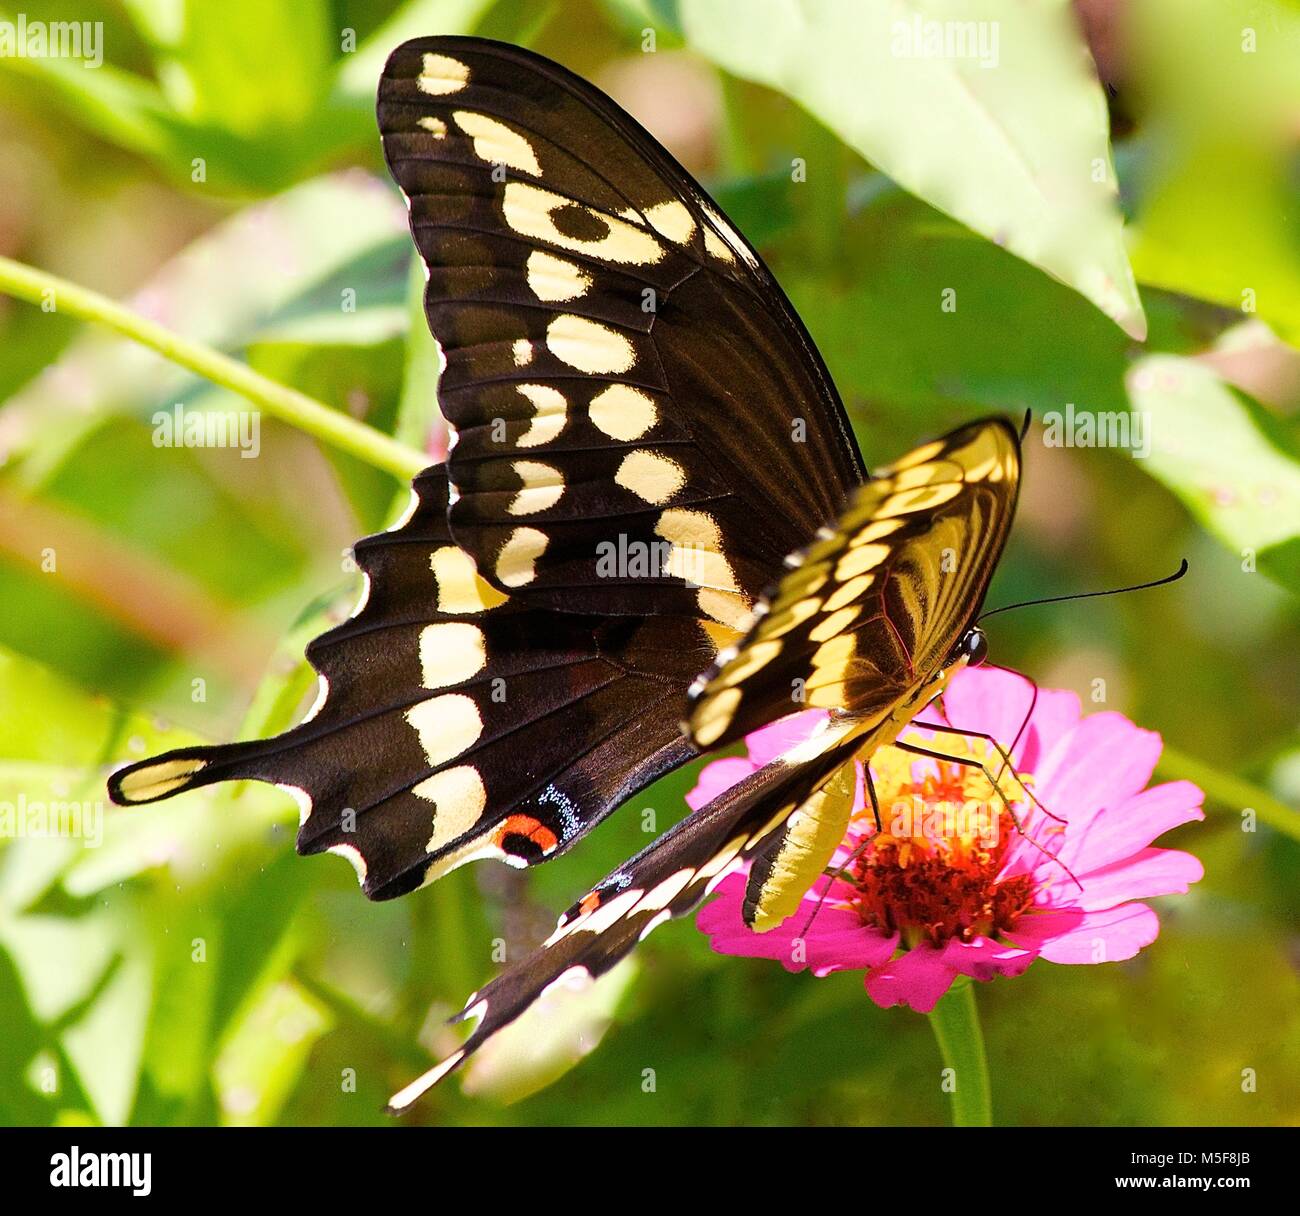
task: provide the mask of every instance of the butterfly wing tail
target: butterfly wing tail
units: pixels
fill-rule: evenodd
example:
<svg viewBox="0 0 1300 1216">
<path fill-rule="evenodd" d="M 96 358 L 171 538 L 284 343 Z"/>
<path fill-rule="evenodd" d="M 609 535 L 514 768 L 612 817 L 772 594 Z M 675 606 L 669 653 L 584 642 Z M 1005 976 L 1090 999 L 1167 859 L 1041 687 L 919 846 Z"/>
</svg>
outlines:
<svg viewBox="0 0 1300 1216">
<path fill-rule="evenodd" d="M 554 933 L 538 949 L 473 994 L 455 1020 L 479 1019 L 467 1042 L 390 1100 L 389 1111 L 404 1111 L 425 1092 L 463 1064 L 492 1035 L 507 1026 L 557 986 L 585 986 L 609 971 L 662 922 L 691 913 L 724 877 L 777 834 L 796 807 L 805 803 L 850 761 L 858 742 L 851 722 L 832 720 L 823 734 L 754 773 L 681 822 L 596 886 L 561 917 Z"/>
<path fill-rule="evenodd" d="M 158 801 L 211 783 L 255 775 L 247 769 L 246 756 L 251 749 L 242 743 L 219 746 L 197 746 L 178 749 L 123 767 L 112 774 L 108 781 L 108 791 L 113 803 L 124 806 L 139 805 Z"/>
</svg>

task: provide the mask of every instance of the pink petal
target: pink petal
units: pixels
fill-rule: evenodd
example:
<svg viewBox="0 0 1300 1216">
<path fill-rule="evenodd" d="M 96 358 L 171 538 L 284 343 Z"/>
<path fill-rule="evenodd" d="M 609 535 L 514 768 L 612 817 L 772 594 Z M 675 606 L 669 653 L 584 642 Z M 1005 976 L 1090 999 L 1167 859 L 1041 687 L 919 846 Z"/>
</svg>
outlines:
<svg viewBox="0 0 1300 1216">
<path fill-rule="evenodd" d="M 1037 947 L 1045 960 L 1063 964 L 1089 964 L 1120 961 L 1131 958 L 1157 938 L 1159 930 L 1158 918 L 1153 910 L 1141 903 L 1132 903 L 1100 912 L 1084 912 L 1073 910 L 1031 913 L 1021 918 L 1007 937 L 1029 948 Z"/>
<path fill-rule="evenodd" d="M 1178 850 L 1147 848 L 1127 859 L 1078 876 L 1083 888 L 1082 892 L 1068 879 L 1055 887 L 1053 905 L 1060 907 L 1076 907 L 1089 912 L 1112 908 L 1126 901 L 1176 893 L 1186 893 L 1190 884 L 1203 878 L 1204 868 L 1195 856 Z"/>
<path fill-rule="evenodd" d="M 998 975 L 1013 977 L 1022 974 L 1038 955 L 1037 950 L 1021 948 L 984 937 L 978 937 L 969 943 L 953 939 L 947 942 L 942 951 L 943 962 L 957 971 L 979 981 L 987 981 Z"/>
<path fill-rule="evenodd" d="M 1204 796 L 1201 790 L 1190 782 L 1177 781 L 1147 789 L 1094 817 L 1086 825 L 1072 823 L 1066 837 L 1067 849 L 1062 856 L 1075 872 L 1095 869 L 1131 856 L 1147 846 L 1166 831 L 1191 821 L 1205 819 L 1201 806 Z"/>
<path fill-rule="evenodd" d="M 1033 689 L 1029 682 L 1015 673 L 1001 668 L 982 667 L 975 669 L 966 668 L 954 674 L 944 694 L 944 710 L 950 725 L 989 733 L 1005 746 L 1009 746 L 1016 735 L 1033 700 Z M 1040 689 L 1032 715 L 1012 756 L 1016 763 L 1032 771 L 1042 758 L 1080 719 L 1080 704 L 1077 695 L 1070 691 Z"/>
<path fill-rule="evenodd" d="M 763 767 L 793 747 L 809 739 L 818 727 L 830 717 L 828 711 L 819 709 L 799 711 L 751 733 L 746 738 L 746 744 L 750 759 L 756 768 Z"/>
<path fill-rule="evenodd" d="M 700 773 L 695 786 L 684 798 L 692 810 L 697 810 L 757 770 L 757 766 L 747 759 L 739 757 L 729 757 L 714 761 L 704 766 Z"/>
<path fill-rule="evenodd" d="M 1102 712 L 1085 718 L 1059 740 L 1037 772 L 1038 784 L 1035 792 L 1044 806 L 1070 823 L 1061 857 L 1069 865 L 1075 842 L 1081 840 L 1093 818 L 1105 808 L 1116 806 L 1145 789 L 1163 745 L 1157 733 L 1140 729 L 1118 712 Z"/>
<path fill-rule="evenodd" d="M 696 926 L 708 936 L 715 952 L 745 957 L 765 958 L 780 962 L 787 971 L 796 972 L 809 967 L 818 977 L 840 970 L 867 969 L 891 957 L 898 940 L 863 925 L 856 913 L 826 901 L 818 910 L 805 940 L 800 936 L 820 896 L 806 896 L 798 912 L 770 932 L 756 933 L 745 926 L 740 916 L 746 880 L 744 873 L 729 874 L 719 885 L 712 899 L 696 916 Z"/>
<path fill-rule="evenodd" d="M 869 971 L 865 978 L 865 988 L 871 999 L 883 1009 L 900 1003 L 920 1012 L 929 1013 L 947 991 L 957 972 L 943 960 L 943 952 L 925 943 L 913 948 L 906 953 Z"/>
</svg>

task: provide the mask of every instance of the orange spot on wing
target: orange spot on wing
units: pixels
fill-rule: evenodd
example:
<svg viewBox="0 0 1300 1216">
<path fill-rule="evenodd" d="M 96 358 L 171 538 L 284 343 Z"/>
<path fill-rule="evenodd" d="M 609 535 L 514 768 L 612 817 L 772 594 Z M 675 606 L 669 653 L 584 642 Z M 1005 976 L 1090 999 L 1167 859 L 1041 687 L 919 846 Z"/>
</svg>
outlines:
<svg viewBox="0 0 1300 1216">
<path fill-rule="evenodd" d="M 552 851 L 558 845 L 558 839 L 555 834 L 538 820 L 530 816 L 517 814 L 504 821 L 497 833 L 496 842 L 502 848 L 507 837 L 513 835 L 522 836 L 533 841 L 545 853 Z"/>
</svg>

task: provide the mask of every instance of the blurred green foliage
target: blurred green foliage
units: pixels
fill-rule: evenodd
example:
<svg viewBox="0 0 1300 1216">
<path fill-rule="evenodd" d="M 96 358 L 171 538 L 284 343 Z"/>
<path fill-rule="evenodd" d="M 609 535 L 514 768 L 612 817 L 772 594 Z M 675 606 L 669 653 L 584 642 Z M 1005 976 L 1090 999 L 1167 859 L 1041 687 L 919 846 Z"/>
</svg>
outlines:
<svg viewBox="0 0 1300 1216">
<path fill-rule="evenodd" d="M 904 72 L 881 93 L 865 42 L 854 55 L 773 44 L 793 8 L 686 0 L 310 0 L 211 4 L 192 0 L 25 2 L 28 20 L 103 20 L 105 63 L 0 58 L 0 251 L 97 289 L 436 456 L 443 444 L 431 393 L 437 355 L 421 320 L 403 208 L 380 167 L 372 95 L 386 52 L 411 34 L 473 31 L 532 44 L 612 91 L 681 155 L 766 255 L 828 359 L 871 465 L 982 411 L 1141 411 L 1154 425 L 1151 458 L 1030 441 L 1019 526 L 992 593 L 993 602 L 1142 580 L 1191 558 L 1191 576 L 1165 592 L 999 617 L 995 658 L 1159 731 L 1205 778 L 1210 818 L 1170 839 L 1205 860 L 1205 882 L 1162 908 L 1162 938 L 1130 964 L 1032 968 L 1024 978 L 979 986 L 998 1120 L 1007 1123 L 1274 1123 L 1300 1120 L 1295 803 L 1300 800 L 1300 352 L 1300 75 L 1300 10 L 1283 0 L 1137 0 L 1082 3 L 1036 20 L 1059 63 L 1090 48 L 1100 74 L 1025 70 L 1034 29 L 1002 12 L 1007 69 L 964 97 L 960 72 L 913 92 Z M 659 782 L 564 859 L 526 876 L 475 866 L 395 904 L 366 905 L 345 864 L 293 857 L 294 805 L 262 785 L 202 791 L 155 810 L 108 810 L 102 781 L 114 764 L 188 741 L 268 734 L 297 720 L 313 691 L 301 648 L 356 596 L 347 545 L 389 521 L 406 493 L 392 478 L 266 419 L 256 461 L 229 450 L 156 449 L 150 420 L 157 409 L 232 410 L 235 398 L 120 340 L 0 296 L 0 801 L 73 801 L 90 815 L 84 836 L 0 841 L 0 1120 L 12 1123 L 382 1123 L 381 1102 L 456 1039 L 440 1020 L 493 971 L 493 941 L 518 951 L 545 934 L 554 912 L 681 814 L 697 765 Z M 436 1091 L 412 1117 L 431 1123 L 935 1123 L 946 1119 L 934 1041 L 922 1017 L 872 1007 L 852 974 L 815 981 L 758 961 L 719 958 L 684 924 L 654 935 L 593 1017 L 588 1038 L 614 1020 L 599 1050 L 563 1077 L 503 1084 L 511 1056 Z M 1056 234 L 987 148 L 962 136 L 972 117 L 1019 139 L 1031 176 L 1103 158 L 1109 202 Z M 1109 300 L 1131 333 L 1144 311 L 1149 339 L 1140 345 L 1097 308 Z M 1241 831 L 1246 796 L 1268 802 L 1258 832 Z M 1126 293 L 1121 208 L 1142 303 Z"/>
</svg>

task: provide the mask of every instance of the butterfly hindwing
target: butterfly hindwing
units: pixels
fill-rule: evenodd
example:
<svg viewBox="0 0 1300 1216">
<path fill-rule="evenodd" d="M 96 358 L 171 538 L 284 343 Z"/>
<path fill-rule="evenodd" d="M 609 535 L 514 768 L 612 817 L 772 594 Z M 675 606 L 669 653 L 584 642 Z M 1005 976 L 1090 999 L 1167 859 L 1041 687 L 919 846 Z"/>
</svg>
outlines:
<svg viewBox="0 0 1300 1216">
<path fill-rule="evenodd" d="M 605 95 L 558 65 L 518 48 L 476 39 L 445 37 L 409 42 L 391 55 L 380 86 L 379 121 L 388 165 L 409 201 L 414 239 L 427 268 L 426 315 L 446 359 L 439 399 L 457 438 L 449 458 L 452 532 L 494 586 L 570 612 L 694 615 L 738 629 L 781 558 L 839 510 L 863 472 L 842 408 L 816 351 L 775 280 L 698 185 L 656 141 Z"/>
<path fill-rule="evenodd" d="M 773 701 L 783 697 L 795 707 L 846 709 L 865 717 L 885 713 L 943 664 L 981 606 L 987 586 L 1010 529 L 1019 481 L 1019 440 L 1008 420 L 995 418 L 966 426 L 909 454 L 862 485 L 839 520 L 787 563 L 793 568 L 757 606 L 755 622 L 741 644 L 729 650 L 692 686 L 689 731 L 699 747 L 725 746 L 770 720 Z"/>
<path fill-rule="evenodd" d="M 321 696 L 312 715 L 279 738 L 175 752 L 120 770 L 109 787 L 118 802 L 144 802 L 216 781 L 253 778 L 294 790 L 304 811 L 297 844 L 302 853 L 334 851 L 351 859 L 372 899 L 398 896 L 470 858 L 494 856 L 522 866 L 560 852 L 633 792 L 695 753 L 679 732 L 677 700 L 693 672 L 713 653 L 713 642 L 698 623 L 678 621 L 669 640 L 660 621 L 629 617 L 611 621 L 535 607 L 503 594 L 479 577 L 470 556 L 453 544 L 446 517 L 450 490 L 442 465 L 418 477 L 414 510 L 400 528 L 358 541 L 354 551 L 368 588 L 358 613 L 308 646 L 308 657 L 321 676 Z"/>
<path fill-rule="evenodd" d="M 554 933 L 542 946 L 471 996 L 457 1020 L 476 1018 L 475 1029 L 460 1048 L 393 1098 L 389 1109 L 400 1111 L 461 1064 L 488 1038 L 512 1022 L 556 985 L 568 981 L 591 982 L 610 970 L 658 925 L 691 912 L 726 875 L 768 844 L 799 808 L 846 768 L 852 773 L 852 752 L 857 743 L 851 723 L 830 721 L 818 735 L 754 773 L 684 819 L 590 891 L 561 917 Z"/>
</svg>

